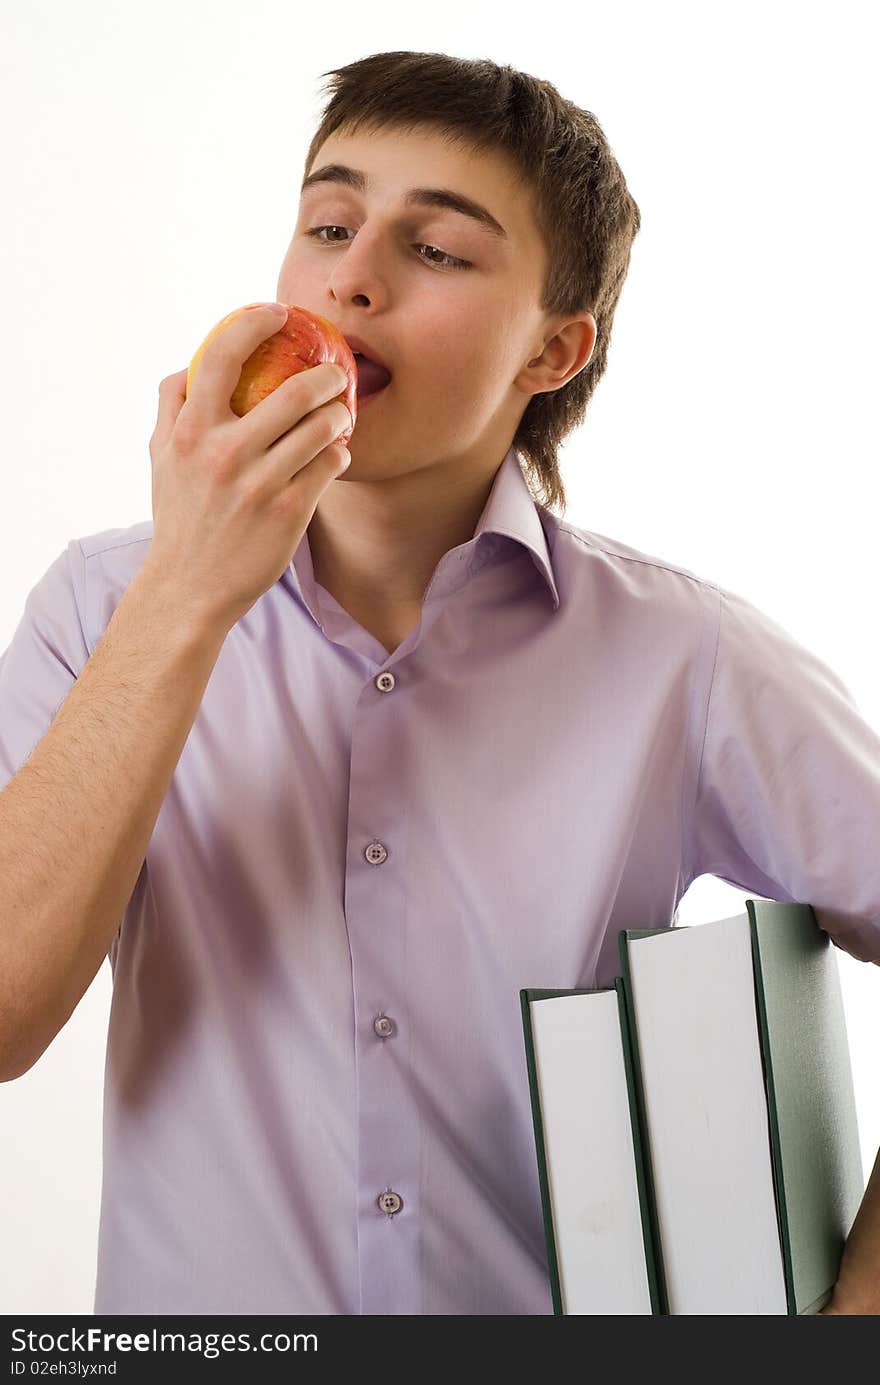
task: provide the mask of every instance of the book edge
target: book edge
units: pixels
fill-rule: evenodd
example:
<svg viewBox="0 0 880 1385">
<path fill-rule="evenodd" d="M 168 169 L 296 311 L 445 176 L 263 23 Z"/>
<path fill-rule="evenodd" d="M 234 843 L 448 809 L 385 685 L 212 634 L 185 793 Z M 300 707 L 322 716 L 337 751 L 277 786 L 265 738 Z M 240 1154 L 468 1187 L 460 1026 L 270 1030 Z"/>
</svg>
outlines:
<svg viewBox="0 0 880 1385">
<path fill-rule="evenodd" d="M 618 939 L 621 971 L 620 976 L 632 1057 L 633 1087 L 642 1146 L 651 1237 L 653 1247 L 659 1315 L 670 1315 L 667 1285 L 655 1195 L 652 1153 L 647 1118 L 630 968 L 627 944 L 629 938 L 649 936 L 669 931 L 663 928 L 646 930 L 619 929 Z"/>
</svg>

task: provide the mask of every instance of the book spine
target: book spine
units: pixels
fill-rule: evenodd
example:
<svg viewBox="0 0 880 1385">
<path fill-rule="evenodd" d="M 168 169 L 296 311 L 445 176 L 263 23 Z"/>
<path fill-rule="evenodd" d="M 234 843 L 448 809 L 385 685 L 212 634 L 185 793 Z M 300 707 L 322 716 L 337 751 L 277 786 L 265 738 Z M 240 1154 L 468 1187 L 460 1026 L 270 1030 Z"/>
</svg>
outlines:
<svg viewBox="0 0 880 1385">
<path fill-rule="evenodd" d="M 754 978 L 754 991 L 761 1059 L 767 1104 L 774 1192 L 784 1273 L 787 1315 L 797 1315 L 790 1237 L 784 1182 L 780 1132 L 771 1051 L 759 938 L 754 901 L 749 898 L 746 902 L 749 925 Z"/>
<path fill-rule="evenodd" d="M 638 1041 L 638 1034 L 631 974 L 626 942 L 628 930 L 619 931 L 619 946 L 621 969 L 620 979 L 628 1034 L 633 1088 L 635 1097 L 637 1120 L 643 1154 L 644 1188 L 649 1214 L 649 1227 L 656 1281 L 652 1288 L 652 1300 L 656 1288 L 657 1312 L 661 1315 L 670 1315 L 660 1232 L 654 1187 L 653 1164 Z M 637 930 L 634 935 L 643 936 L 664 930 Z"/>
<path fill-rule="evenodd" d="M 530 1001 L 536 993 L 523 988 L 520 993 L 527 1067 L 540 1189 L 549 1275 L 553 1305 L 555 1315 L 564 1315 L 551 1203 L 544 1139 L 544 1135 L 531 1020 Z"/>
<path fill-rule="evenodd" d="M 653 1315 L 662 1314 L 658 1247 L 652 1222 L 652 1198 L 646 1146 L 646 1131 L 639 1109 L 632 1029 L 628 1017 L 624 985 L 621 976 L 613 982 L 617 994 L 623 1056 L 624 1062 L 641 1218 L 645 1262 Z"/>
</svg>

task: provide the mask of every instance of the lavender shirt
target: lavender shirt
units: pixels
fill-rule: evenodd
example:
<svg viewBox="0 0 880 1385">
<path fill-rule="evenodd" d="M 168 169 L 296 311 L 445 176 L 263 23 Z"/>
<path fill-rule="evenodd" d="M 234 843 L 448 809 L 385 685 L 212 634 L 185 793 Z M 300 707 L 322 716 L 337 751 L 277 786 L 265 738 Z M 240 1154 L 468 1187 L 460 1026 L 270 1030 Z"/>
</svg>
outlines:
<svg viewBox="0 0 880 1385">
<path fill-rule="evenodd" d="M 558 519 L 532 502 L 513 449 L 505 457 L 473 538 L 442 556 L 428 587 L 420 624 L 391 656 L 314 579 L 307 534 L 287 571 L 228 633 L 159 815 L 142 869 L 109 956 L 114 981 L 105 1071 L 103 1179 L 95 1314 L 548 1314 L 552 1313 L 518 989 L 609 986 L 618 972 L 618 929 L 668 926 L 691 880 L 708 872 L 756 895 L 839 910 L 835 943 L 863 961 L 880 957 L 880 742 L 838 677 L 778 625 L 742 598 L 684 569 Z M 150 547 L 152 522 L 71 541 L 33 589 L 0 667 L 0 787 L 40 741 Z"/>
</svg>

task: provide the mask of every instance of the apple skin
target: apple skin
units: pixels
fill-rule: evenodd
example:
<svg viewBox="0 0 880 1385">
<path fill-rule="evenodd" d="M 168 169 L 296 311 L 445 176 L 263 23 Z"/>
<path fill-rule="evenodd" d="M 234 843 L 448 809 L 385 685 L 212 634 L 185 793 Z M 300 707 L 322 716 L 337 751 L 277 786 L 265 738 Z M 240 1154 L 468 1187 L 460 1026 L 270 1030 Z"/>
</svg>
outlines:
<svg viewBox="0 0 880 1385">
<path fill-rule="evenodd" d="M 342 365 L 349 380 L 339 396 L 351 412 L 352 422 L 334 440 L 349 443 L 357 418 L 357 364 L 348 343 L 333 323 L 319 315 L 299 306 L 287 305 L 288 318 L 272 336 L 262 341 L 243 364 L 240 377 L 230 400 L 231 411 L 241 418 L 289 377 L 326 362 Z M 243 313 L 263 305 L 251 303 L 228 314 L 209 332 L 190 362 L 186 383 L 186 398 L 190 392 L 199 363 L 209 343 Z"/>
</svg>

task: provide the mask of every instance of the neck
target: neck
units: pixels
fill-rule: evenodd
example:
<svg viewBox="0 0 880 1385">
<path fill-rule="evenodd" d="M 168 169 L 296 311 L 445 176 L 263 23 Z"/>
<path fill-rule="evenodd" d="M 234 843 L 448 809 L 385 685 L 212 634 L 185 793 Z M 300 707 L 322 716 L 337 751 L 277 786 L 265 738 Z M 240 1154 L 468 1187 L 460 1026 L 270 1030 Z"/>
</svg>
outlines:
<svg viewBox="0 0 880 1385">
<path fill-rule="evenodd" d="M 498 463 L 489 475 L 477 472 L 456 476 L 438 464 L 404 476 L 375 481 L 345 478 L 326 489 L 309 525 L 308 538 L 315 578 L 347 610 L 369 608 L 381 617 L 419 607 L 441 556 L 472 538 L 492 488 Z"/>
</svg>

